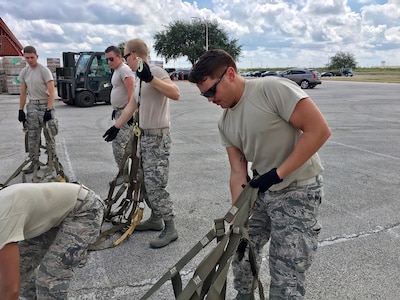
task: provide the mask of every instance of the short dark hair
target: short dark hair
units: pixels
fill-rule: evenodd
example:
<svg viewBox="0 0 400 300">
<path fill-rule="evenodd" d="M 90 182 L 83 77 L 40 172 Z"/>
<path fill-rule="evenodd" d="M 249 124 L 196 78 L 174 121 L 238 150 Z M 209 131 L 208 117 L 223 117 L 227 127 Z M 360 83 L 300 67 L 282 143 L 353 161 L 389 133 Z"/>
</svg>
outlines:
<svg viewBox="0 0 400 300">
<path fill-rule="evenodd" d="M 110 46 L 105 49 L 105 53 L 114 52 L 115 55 L 120 56 L 121 56 L 121 52 L 119 48 L 113 45 L 111 46 Z"/>
<path fill-rule="evenodd" d="M 32 46 L 27 46 L 25 47 L 24 47 L 23 51 L 24 55 L 26 53 L 32 53 L 36 55 L 37 55 L 36 49 Z"/>
<path fill-rule="evenodd" d="M 189 75 L 188 80 L 193 83 L 203 82 L 207 77 L 211 77 L 213 79 L 219 77 L 224 70 L 228 67 L 231 67 L 237 72 L 236 64 L 234 60 L 231 55 L 224 50 L 220 49 L 214 49 L 208 51 L 201 55 L 199 59 L 193 66 Z"/>
</svg>

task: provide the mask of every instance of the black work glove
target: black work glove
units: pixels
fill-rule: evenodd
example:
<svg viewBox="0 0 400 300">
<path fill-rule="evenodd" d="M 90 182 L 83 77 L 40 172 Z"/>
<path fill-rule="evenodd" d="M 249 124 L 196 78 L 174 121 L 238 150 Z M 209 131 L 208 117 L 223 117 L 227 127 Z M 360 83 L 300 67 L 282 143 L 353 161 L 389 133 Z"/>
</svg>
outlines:
<svg viewBox="0 0 400 300">
<path fill-rule="evenodd" d="M 251 179 L 249 175 L 246 175 L 246 179 L 247 183 L 249 183 Z M 242 184 L 242 185 L 243 190 L 246 186 L 245 184 Z"/>
<path fill-rule="evenodd" d="M 243 259 L 246 248 L 248 244 L 247 240 L 243 239 L 242 239 L 239 244 L 236 251 L 237 251 L 238 259 L 240 262 Z"/>
<path fill-rule="evenodd" d="M 114 120 L 115 119 L 116 111 L 117 110 L 114 110 L 112 111 L 111 120 Z"/>
<path fill-rule="evenodd" d="M 111 127 L 107 130 L 103 136 L 103 137 L 105 140 L 105 141 L 109 142 L 113 140 L 114 140 L 118 133 L 120 129 L 115 127 L 116 126 L 113 126 Z"/>
<path fill-rule="evenodd" d="M 136 71 L 137 75 L 139 78 L 147 83 L 151 82 L 152 81 L 154 77 L 151 72 L 148 64 L 144 61 L 143 62 L 143 68 L 139 73 L 139 70 Z"/>
<path fill-rule="evenodd" d="M 282 182 L 283 180 L 278 177 L 275 167 L 268 172 L 262 175 L 258 176 L 256 176 L 250 181 L 250 185 L 254 188 L 259 188 L 259 192 L 264 192 L 268 190 L 272 185 Z M 256 169 L 254 173 L 257 173 Z"/>
<path fill-rule="evenodd" d="M 132 126 L 134 121 L 133 116 L 127 121 L 127 124 L 130 126 Z"/>
<path fill-rule="evenodd" d="M 46 122 L 50 120 L 51 118 L 52 120 L 52 116 L 51 111 L 50 109 L 46 109 L 45 113 L 44 114 L 43 121 Z"/>
<path fill-rule="evenodd" d="M 18 121 L 21 122 L 26 122 L 26 115 L 24 111 L 25 110 L 20 109 L 19 112 L 18 117 Z"/>
</svg>

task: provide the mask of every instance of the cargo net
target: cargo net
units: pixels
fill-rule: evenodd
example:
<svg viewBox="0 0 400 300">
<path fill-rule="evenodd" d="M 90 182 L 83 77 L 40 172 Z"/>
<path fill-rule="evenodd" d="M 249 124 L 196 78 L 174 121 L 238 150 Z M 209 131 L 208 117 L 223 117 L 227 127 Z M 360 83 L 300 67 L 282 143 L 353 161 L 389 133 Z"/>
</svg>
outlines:
<svg viewBox="0 0 400 300">
<path fill-rule="evenodd" d="M 143 174 L 140 168 L 140 159 L 136 156 L 137 142 L 141 132 L 134 130 L 129 142 L 133 147 L 126 147 L 125 153 L 119 167 L 119 171 L 117 175 L 111 183 L 107 198 L 104 200 L 106 207 L 104 217 L 104 221 L 100 235 L 97 241 L 90 246 L 89 250 L 101 250 L 117 246 L 134 232 L 136 226 L 142 219 L 145 206 L 144 201 L 146 195 L 143 180 Z M 117 186 L 117 179 L 127 174 L 129 179 L 123 182 L 122 185 Z M 125 169 L 128 165 L 128 170 Z"/>
<path fill-rule="evenodd" d="M 41 134 L 39 135 L 35 146 L 35 150 L 39 155 L 42 150 L 47 154 L 47 161 L 45 164 L 39 160 L 34 161 L 29 155 L 4 183 L 0 183 L 0 189 L 2 189 L 9 185 L 10 182 L 20 174 L 22 174 L 22 183 L 27 183 L 31 176 L 31 182 L 35 183 L 44 182 L 70 182 L 57 155 L 55 147 L 50 141 L 54 140 L 48 127 L 47 123 L 44 123 L 42 130 L 44 137 L 45 145 L 42 144 L 42 138 Z M 28 130 L 25 122 L 23 125 L 23 129 L 25 133 L 25 152 L 29 152 L 28 147 Z M 32 168 L 32 172 L 27 172 L 24 168 L 29 165 Z"/>
</svg>

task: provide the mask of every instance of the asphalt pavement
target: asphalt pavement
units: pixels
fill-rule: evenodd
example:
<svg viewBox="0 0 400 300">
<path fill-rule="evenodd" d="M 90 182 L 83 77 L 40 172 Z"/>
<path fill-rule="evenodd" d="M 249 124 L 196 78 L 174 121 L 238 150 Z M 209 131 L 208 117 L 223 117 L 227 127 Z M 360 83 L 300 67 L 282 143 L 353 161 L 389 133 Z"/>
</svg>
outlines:
<svg viewBox="0 0 400 300">
<path fill-rule="evenodd" d="M 323 112 L 333 132 L 331 137 L 319 152 L 324 165 L 325 197 L 320 210 L 320 220 L 323 226 L 317 256 L 307 275 L 307 300 L 372 299 L 399 299 L 400 250 L 400 203 L 398 197 L 400 186 L 400 96 L 400 84 L 323 81 L 322 85 L 307 91 Z M 230 207 L 229 176 L 229 165 L 225 150 L 220 144 L 217 127 L 217 121 L 222 112 L 221 108 L 207 102 L 194 85 L 187 82 L 177 82 L 181 90 L 181 100 L 171 102 L 171 134 L 173 142 L 170 164 L 169 191 L 173 200 L 179 237 L 177 241 L 161 249 L 149 249 L 149 241 L 156 236 L 156 232 L 136 232 L 120 245 L 112 249 L 90 252 L 86 266 L 77 269 L 71 287 L 69 299 L 113 299 L 117 300 L 140 299 L 151 286 L 212 228 L 214 219 L 223 217 Z M 88 108 L 72 107 L 57 100 L 55 107 L 59 125 L 59 133 L 56 139 L 58 156 L 70 180 L 79 180 L 99 194 L 102 198 L 106 198 L 110 181 L 118 172 L 113 158 L 111 144 L 104 141 L 101 136 L 113 124 L 110 105 L 101 104 Z M 0 183 L 4 183 L 26 157 L 22 127 L 18 120 L 18 95 L 0 94 L 0 124 L 2 131 L 0 138 Z M 213 243 L 185 266 L 181 272 L 184 284 L 190 279 L 197 265 L 216 243 Z M 267 295 L 269 278 L 268 271 L 268 244 L 263 255 L 261 277 Z M 171 284 L 169 280 L 151 299 L 174 299 Z M 232 287 L 232 276 L 229 272 L 228 280 L 227 299 L 232 299 L 235 293 Z M 20 174 L 11 184 L 23 181 Z M 145 218 L 150 214 L 146 208 Z"/>
</svg>

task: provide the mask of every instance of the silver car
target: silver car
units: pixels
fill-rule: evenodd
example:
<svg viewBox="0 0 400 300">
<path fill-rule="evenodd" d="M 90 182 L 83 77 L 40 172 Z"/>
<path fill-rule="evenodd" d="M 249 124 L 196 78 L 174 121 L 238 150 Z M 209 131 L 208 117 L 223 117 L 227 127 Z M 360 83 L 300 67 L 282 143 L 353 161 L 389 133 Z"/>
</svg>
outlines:
<svg viewBox="0 0 400 300">
<path fill-rule="evenodd" d="M 290 69 L 285 71 L 281 73 L 281 76 L 287 78 L 296 82 L 302 89 L 313 88 L 319 84 L 321 84 L 321 76 L 319 72 L 315 70 L 303 68 L 304 69 Z"/>
</svg>

